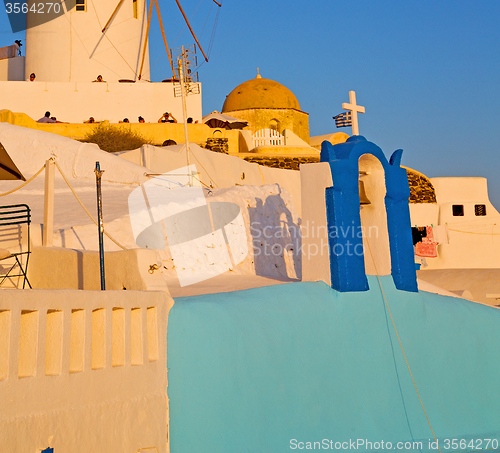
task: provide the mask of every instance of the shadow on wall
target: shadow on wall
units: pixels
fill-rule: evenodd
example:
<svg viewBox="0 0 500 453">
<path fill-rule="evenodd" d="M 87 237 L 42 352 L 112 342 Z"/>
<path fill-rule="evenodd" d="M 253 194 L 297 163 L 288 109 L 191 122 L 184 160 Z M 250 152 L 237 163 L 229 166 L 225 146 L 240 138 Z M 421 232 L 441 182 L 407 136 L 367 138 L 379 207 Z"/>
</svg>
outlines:
<svg viewBox="0 0 500 453">
<path fill-rule="evenodd" d="M 250 229 L 252 237 L 252 248 L 256 275 L 294 279 L 301 279 L 301 247 L 300 220 L 295 223 L 291 212 L 280 195 L 273 195 L 266 198 L 265 204 L 260 198 L 256 198 L 256 208 L 249 207 Z"/>
</svg>

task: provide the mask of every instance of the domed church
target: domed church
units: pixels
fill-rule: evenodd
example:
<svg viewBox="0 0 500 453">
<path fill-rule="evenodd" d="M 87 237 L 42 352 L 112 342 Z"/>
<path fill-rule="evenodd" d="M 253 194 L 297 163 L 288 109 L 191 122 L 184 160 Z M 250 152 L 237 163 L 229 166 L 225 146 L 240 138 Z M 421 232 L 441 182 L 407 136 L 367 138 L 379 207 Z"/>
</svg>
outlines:
<svg viewBox="0 0 500 453">
<path fill-rule="evenodd" d="M 241 132 L 238 156 L 248 161 L 267 166 L 294 169 L 298 170 L 300 163 L 319 161 L 319 149 L 311 147 L 309 132 L 309 115 L 301 110 L 300 104 L 293 92 L 283 85 L 275 81 L 261 77 L 258 71 L 256 78 L 245 81 L 232 90 L 226 97 L 222 110 L 224 114 L 247 122 L 248 126 Z"/>
<path fill-rule="evenodd" d="M 283 85 L 275 81 L 261 77 L 258 73 L 256 78 L 244 82 L 238 86 L 227 96 L 222 109 L 223 113 L 248 121 L 249 127 L 253 134 L 260 130 L 270 129 L 283 134 L 284 130 L 289 130 L 309 144 L 309 115 L 301 110 L 299 102 L 293 92 Z"/>
</svg>

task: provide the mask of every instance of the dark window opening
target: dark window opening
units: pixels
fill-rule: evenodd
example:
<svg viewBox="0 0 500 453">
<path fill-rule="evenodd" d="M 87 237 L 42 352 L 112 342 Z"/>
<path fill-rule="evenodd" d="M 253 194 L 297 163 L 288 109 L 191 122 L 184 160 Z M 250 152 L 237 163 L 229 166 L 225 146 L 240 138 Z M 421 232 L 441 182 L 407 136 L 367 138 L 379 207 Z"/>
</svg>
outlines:
<svg viewBox="0 0 500 453">
<path fill-rule="evenodd" d="M 419 242 L 421 242 L 423 238 L 427 237 L 427 232 L 426 227 L 412 227 L 412 233 L 413 245 L 415 245 Z"/>
<path fill-rule="evenodd" d="M 86 11 L 86 0 L 76 0 L 76 11 Z"/>
<path fill-rule="evenodd" d="M 133 17 L 136 19 L 138 19 L 138 0 L 133 0 Z"/>
<path fill-rule="evenodd" d="M 462 205 L 452 205 L 452 210 L 453 216 L 464 216 L 464 206 Z"/>
<path fill-rule="evenodd" d="M 486 216 L 486 206 L 483 204 L 479 204 L 481 205 L 475 205 L 475 215 L 478 216 Z"/>
</svg>

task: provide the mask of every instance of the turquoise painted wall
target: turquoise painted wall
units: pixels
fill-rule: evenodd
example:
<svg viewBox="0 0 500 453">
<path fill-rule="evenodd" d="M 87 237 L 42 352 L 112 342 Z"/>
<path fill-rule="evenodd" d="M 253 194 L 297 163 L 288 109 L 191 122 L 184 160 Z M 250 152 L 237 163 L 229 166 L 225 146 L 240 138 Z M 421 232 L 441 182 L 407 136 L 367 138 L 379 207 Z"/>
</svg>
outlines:
<svg viewBox="0 0 500 453">
<path fill-rule="evenodd" d="M 390 442 L 423 440 L 422 451 L 428 451 L 432 434 L 414 388 L 375 276 L 369 278 L 370 291 L 340 293 L 320 282 L 294 283 L 242 291 L 177 299 L 170 313 L 168 329 L 168 394 L 170 401 L 170 440 L 172 453 L 290 452 L 300 442 L 355 442 L 359 439 L 375 442 Z M 469 439 L 500 438 L 500 310 L 458 299 L 423 292 L 412 293 L 395 290 L 392 277 L 381 277 L 389 305 L 421 396 L 442 452 L 447 451 L 444 438 Z M 375 450 L 360 444 L 360 451 Z"/>
</svg>

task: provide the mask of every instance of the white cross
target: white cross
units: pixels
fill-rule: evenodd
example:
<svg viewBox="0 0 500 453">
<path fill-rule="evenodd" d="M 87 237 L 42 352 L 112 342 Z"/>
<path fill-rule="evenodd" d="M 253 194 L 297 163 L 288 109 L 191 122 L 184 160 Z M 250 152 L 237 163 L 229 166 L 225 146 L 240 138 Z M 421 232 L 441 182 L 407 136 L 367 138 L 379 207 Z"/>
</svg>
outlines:
<svg viewBox="0 0 500 453">
<path fill-rule="evenodd" d="M 356 105 L 356 96 L 355 91 L 350 91 L 349 94 L 350 103 L 343 103 L 342 108 L 346 110 L 351 111 L 352 125 L 352 135 L 359 135 L 359 131 L 357 113 L 365 113 L 365 107 Z"/>
</svg>

